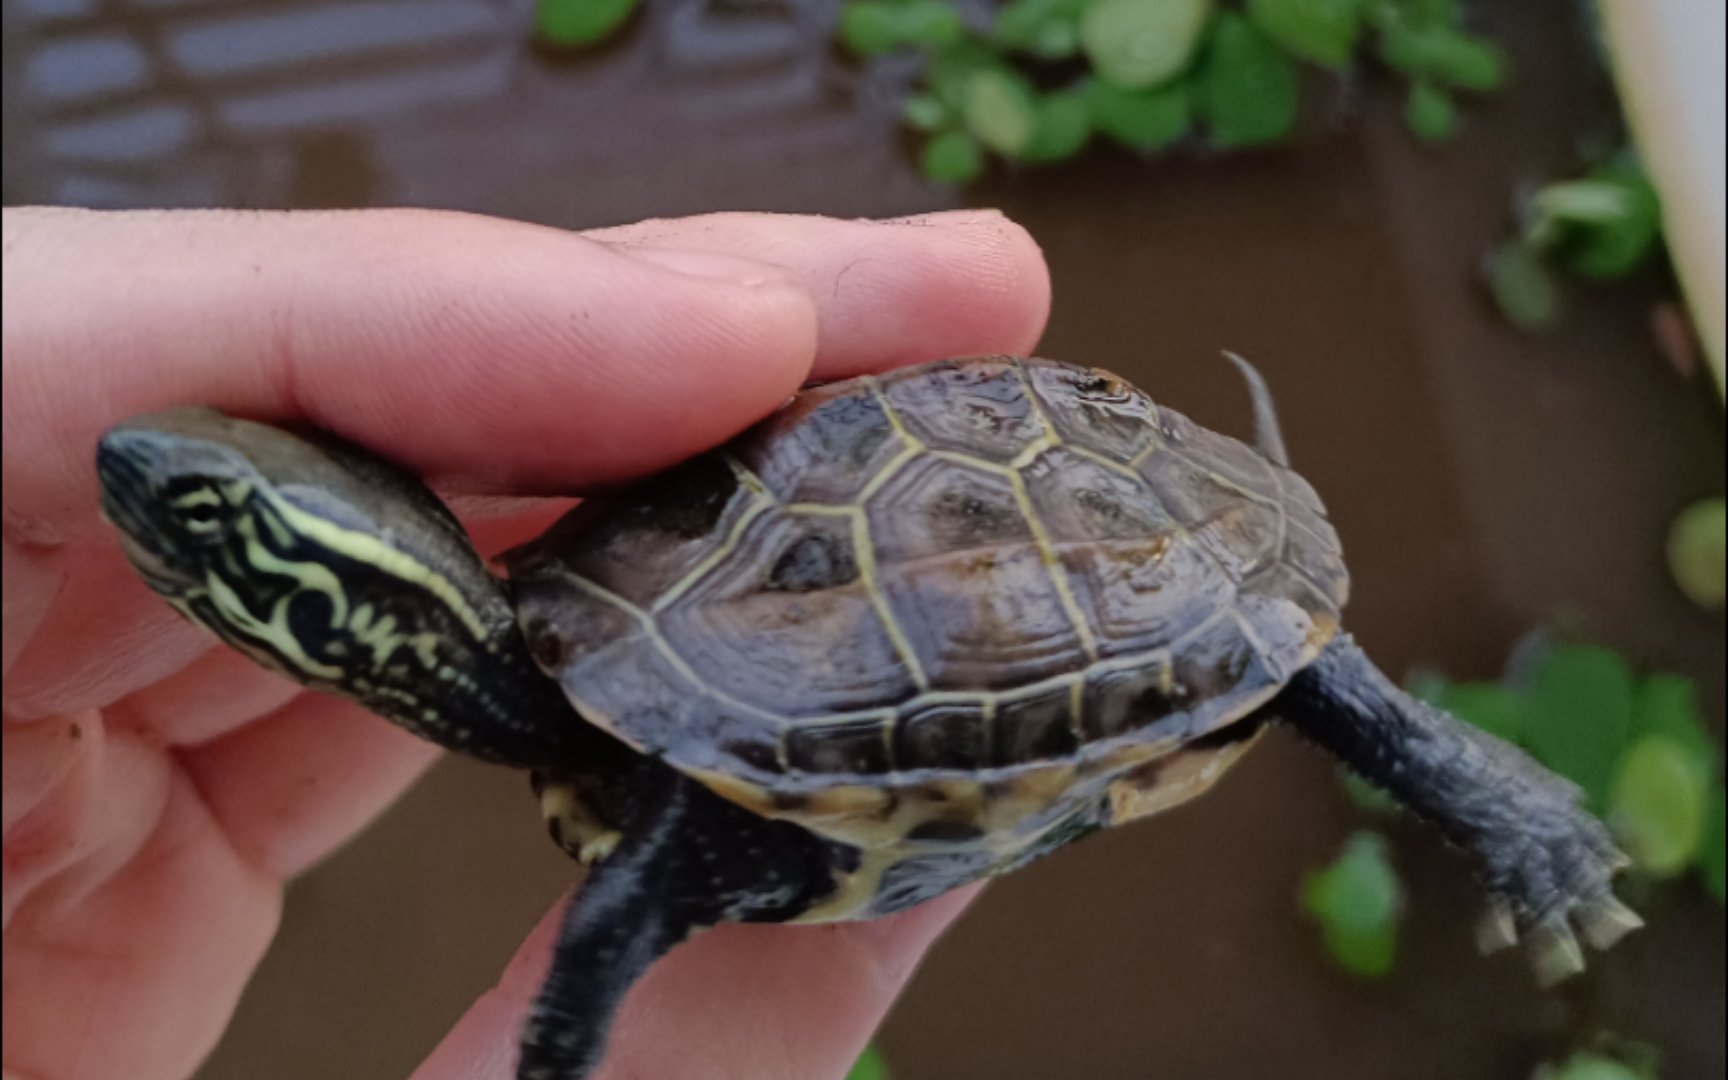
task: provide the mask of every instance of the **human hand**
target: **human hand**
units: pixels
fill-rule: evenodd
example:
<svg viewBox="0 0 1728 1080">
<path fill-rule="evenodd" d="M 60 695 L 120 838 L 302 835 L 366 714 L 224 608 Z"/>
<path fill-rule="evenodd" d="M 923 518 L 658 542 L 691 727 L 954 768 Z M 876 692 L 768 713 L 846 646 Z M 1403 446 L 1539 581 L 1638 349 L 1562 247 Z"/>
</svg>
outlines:
<svg viewBox="0 0 1728 1080">
<path fill-rule="evenodd" d="M 108 425 L 128 415 L 191 402 L 263 419 L 311 421 L 410 465 L 448 493 L 560 493 L 650 472 L 719 442 L 775 407 L 803 382 L 968 352 L 1027 352 L 1046 319 L 1049 283 L 1038 250 L 1022 230 L 991 212 L 962 212 L 881 224 L 744 214 L 655 222 L 579 235 L 483 218 L 410 211 L 284 214 L 7 211 L 4 220 L 4 1047 L 4 1080 L 169 1080 L 190 1075 L 216 1041 L 277 923 L 282 883 L 358 831 L 431 763 L 437 751 L 346 701 L 300 690 L 197 632 L 135 578 L 97 513 L 94 441 Z M 838 1080 L 963 895 L 882 922 L 819 928 L 724 926 L 674 951 L 630 995 L 598 1078 Z M 414 1080 L 504 1080 L 512 1075 L 521 1020 L 546 968 L 556 919 L 546 920 Z M 484 553 L 534 533 L 548 521 L 548 507 L 468 521 Z"/>
</svg>

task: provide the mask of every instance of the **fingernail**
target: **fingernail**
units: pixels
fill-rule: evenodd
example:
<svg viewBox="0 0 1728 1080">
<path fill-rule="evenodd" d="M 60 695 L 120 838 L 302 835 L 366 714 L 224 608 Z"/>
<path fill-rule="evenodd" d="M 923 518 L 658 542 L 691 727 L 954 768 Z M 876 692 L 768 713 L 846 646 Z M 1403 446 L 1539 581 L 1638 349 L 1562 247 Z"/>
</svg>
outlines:
<svg viewBox="0 0 1728 1080">
<path fill-rule="evenodd" d="M 696 251 L 639 247 L 617 247 L 618 251 L 640 261 L 688 275 L 721 280 L 748 287 L 784 283 L 789 280 L 786 273 L 773 265 L 739 257 Z"/>
<path fill-rule="evenodd" d="M 966 208 L 884 219 L 879 223 L 890 225 L 917 226 L 969 226 L 996 222 L 1005 218 L 1001 211 L 991 208 Z"/>
</svg>

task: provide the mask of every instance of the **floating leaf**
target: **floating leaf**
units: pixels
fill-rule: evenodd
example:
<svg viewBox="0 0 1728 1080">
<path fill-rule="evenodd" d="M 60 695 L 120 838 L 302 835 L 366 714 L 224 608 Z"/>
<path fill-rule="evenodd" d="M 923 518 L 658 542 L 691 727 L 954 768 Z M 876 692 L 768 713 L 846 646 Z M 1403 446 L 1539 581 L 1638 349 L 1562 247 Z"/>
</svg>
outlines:
<svg viewBox="0 0 1728 1080">
<path fill-rule="evenodd" d="M 1639 739 L 1621 758 L 1614 777 L 1610 818 L 1625 848 L 1642 870 L 1656 877 L 1671 877 L 1687 869 L 1697 856 L 1704 837 L 1709 790 L 1707 778 L 1699 772 L 1691 749 L 1664 735 L 1652 734 Z"/>
<path fill-rule="evenodd" d="M 1405 118 L 1407 126 L 1418 138 L 1431 142 L 1446 141 L 1455 135 L 1459 121 L 1458 110 L 1450 95 L 1443 89 L 1424 79 L 1418 79 L 1412 83 L 1406 105 Z"/>
<path fill-rule="evenodd" d="M 845 1080 L 888 1080 L 888 1072 L 885 1060 L 873 1046 L 866 1048 L 847 1076 Z"/>
<path fill-rule="evenodd" d="M 983 169 L 983 152 L 976 139 L 964 131 L 946 131 L 931 138 L 924 148 L 921 161 L 922 170 L 928 178 L 941 182 L 963 184 L 975 179 Z"/>
<path fill-rule="evenodd" d="M 1706 820 L 1707 830 L 1700 861 L 1708 887 L 1719 902 L 1728 903 L 1728 868 L 1724 868 L 1728 857 L 1728 802 L 1722 785 L 1715 785 L 1712 794 L 1712 804 Z"/>
<path fill-rule="evenodd" d="M 1371 813 L 1390 814 L 1400 812 L 1402 807 L 1391 795 L 1346 767 L 1340 770 L 1346 792 L 1354 804 L 1360 809 Z"/>
<path fill-rule="evenodd" d="M 1245 146 L 1279 139 L 1294 127 L 1300 102 L 1299 72 L 1290 57 L 1259 33 L 1247 19 L 1233 12 L 1220 13 L 1209 45 L 1200 84 L 1201 105 L 1210 122 L 1212 142 L 1219 147 Z"/>
<path fill-rule="evenodd" d="M 839 24 L 839 36 L 848 47 L 861 54 L 870 55 L 886 53 L 901 45 L 899 12 L 896 5 L 885 0 L 849 0 L 841 8 Z"/>
<path fill-rule="evenodd" d="M 1080 43 L 1099 74 L 1126 89 L 1141 89 L 1164 83 L 1179 75 L 1193 59 L 1213 10 L 1213 0 L 1095 0 L 1085 11 L 1080 22 Z"/>
<path fill-rule="evenodd" d="M 1725 563 L 1728 559 L 1728 513 L 1723 497 L 1701 500 L 1681 513 L 1670 529 L 1667 546 L 1669 566 L 1677 584 L 1695 603 L 1708 608 L 1721 608 L 1724 603 L 1725 581 Z"/>
<path fill-rule="evenodd" d="M 1249 0 L 1247 15 L 1265 35 L 1295 55 L 1334 69 L 1343 69 L 1352 57 L 1362 24 L 1364 0 Z"/>
<path fill-rule="evenodd" d="M 958 114 L 964 111 L 972 76 L 982 70 L 1012 71 L 986 46 L 974 40 L 965 39 L 953 46 L 935 51 L 925 75 L 932 94 Z"/>
<path fill-rule="evenodd" d="M 1321 923 L 1326 943 L 1336 961 L 1349 970 L 1363 976 L 1383 976 L 1391 971 L 1396 957 L 1397 931 L 1403 905 L 1402 886 L 1390 862 L 1386 838 L 1370 831 L 1353 835 L 1340 858 L 1328 868 L 1308 875 L 1301 894 L 1304 908 Z"/>
<path fill-rule="evenodd" d="M 1493 43 L 1467 35 L 1452 27 L 1437 23 L 1413 24 L 1409 22 L 1394 22 L 1384 27 L 1380 48 L 1381 56 L 1389 65 L 1415 77 L 1427 78 L 1459 89 L 1482 92 L 1499 88 L 1504 83 L 1506 66 L 1504 55 Z"/>
<path fill-rule="evenodd" d="M 1511 742 L 1521 742 L 1525 733 L 1525 702 L 1519 693 L 1499 683 L 1461 683 L 1447 686 L 1437 702 L 1440 706 L 1484 731 Z"/>
<path fill-rule="evenodd" d="M 932 94 L 912 94 L 906 101 L 903 107 L 903 115 L 909 125 L 918 130 L 932 132 L 949 126 L 954 120 L 954 115 L 947 105 Z"/>
<path fill-rule="evenodd" d="M 1086 6 L 1085 0 L 1013 0 L 997 11 L 993 33 L 998 43 L 1050 59 L 1057 59 L 1073 55 L 1079 49 L 1079 19 Z"/>
<path fill-rule="evenodd" d="M 1583 645 L 1563 645 L 1553 648 L 1539 665 L 1528 704 L 1526 742 L 1545 765 L 1583 787 L 1593 808 L 1599 811 L 1607 806 L 1617 761 L 1627 744 L 1632 728 L 1634 689 L 1632 673 L 1623 659 L 1608 648 Z"/>
<path fill-rule="evenodd" d="M 1659 735 L 1674 741 L 1684 749 L 1701 781 L 1707 783 L 1716 777 L 1718 752 L 1715 742 L 1704 727 L 1699 711 L 1695 683 L 1688 677 L 1670 673 L 1659 673 L 1644 678 L 1638 685 L 1634 708 L 1632 735 L 1635 739 L 1650 735 Z"/>
<path fill-rule="evenodd" d="M 1000 68 L 985 68 L 974 72 L 967 83 L 962 113 L 967 129 L 986 147 L 1007 156 L 1018 156 L 1033 139 L 1037 124 L 1035 93 L 1025 79 L 1014 72 Z"/>
<path fill-rule="evenodd" d="M 1640 167 L 1631 160 L 1617 160 L 1592 169 L 1587 180 L 1568 185 L 1576 191 L 1576 184 L 1590 184 L 1597 190 L 1612 188 L 1618 191 L 1614 212 L 1606 216 L 1593 219 L 1572 218 L 1572 226 L 1563 232 L 1555 254 L 1568 269 L 1586 278 L 1604 279 L 1622 276 L 1638 267 L 1656 249 L 1661 237 L 1661 210 L 1659 197 Z"/>
<path fill-rule="evenodd" d="M 557 45 L 574 46 L 591 44 L 602 40 L 623 24 L 636 8 L 637 0 L 539 0 L 535 12 L 535 33 L 544 40 Z"/>
<path fill-rule="evenodd" d="M 1124 90 L 1103 79 L 1092 79 L 1083 91 L 1093 124 L 1101 131 L 1134 149 L 1148 151 L 1159 149 L 1179 139 L 1188 131 L 1190 123 L 1190 96 L 1187 86 L 1180 82 L 1156 89 L 1136 91 Z"/>
<path fill-rule="evenodd" d="M 964 26 L 959 12 L 946 0 L 902 0 L 896 5 L 899 37 L 905 44 L 938 47 L 952 44 L 960 40 L 964 33 Z"/>
<path fill-rule="evenodd" d="M 1035 124 L 1032 136 L 1021 152 L 1021 157 L 1029 161 L 1051 161 L 1070 157 L 1079 151 L 1090 138 L 1092 127 L 1090 111 L 1080 91 L 1071 90 L 1043 96 L 1038 100 L 1035 111 Z"/>
<path fill-rule="evenodd" d="M 1562 221 L 1592 224 L 1614 224 L 1637 212 L 1635 195 L 1626 185 L 1598 180 L 1581 179 L 1548 184 L 1539 190 L 1532 200 L 1534 210 L 1542 217 Z"/>
<path fill-rule="evenodd" d="M 1489 254 L 1486 269 L 1488 285 L 1496 304 L 1506 319 L 1521 330 L 1536 331 L 1552 325 L 1558 313 L 1558 292 L 1551 274 L 1533 249 L 1522 241 L 1510 241 Z"/>
<path fill-rule="evenodd" d="M 1654 1080 L 1654 1075 L 1639 1070 L 1628 1064 L 1609 1058 L 1586 1052 L 1579 1052 L 1558 1067 L 1547 1066 L 1537 1073 L 1537 1080 Z"/>
</svg>

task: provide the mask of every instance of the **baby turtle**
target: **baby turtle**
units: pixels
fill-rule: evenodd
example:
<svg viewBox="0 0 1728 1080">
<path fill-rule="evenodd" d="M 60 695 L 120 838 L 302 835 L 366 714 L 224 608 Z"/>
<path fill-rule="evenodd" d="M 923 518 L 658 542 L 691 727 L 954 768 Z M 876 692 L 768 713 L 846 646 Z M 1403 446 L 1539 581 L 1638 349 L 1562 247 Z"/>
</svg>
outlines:
<svg viewBox="0 0 1728 1080">
<path fill-rule="evenodd" d="M 1244 361 L 1259 425 L 1258 450 L 1200 427 L 1110 374 L 1046 360 L 985 357 L 942 361 L 809 389 L 736 440 L 613 496 L 583 502 L 540 538 L 506 555 L 508 582 L 491 575 L 453 516 L 417 479 L 353 446 L 188 407 L 140 417 L 109 430 L 96 455 L 106 512 L 139 574 L 187 615 L 263 665 L 311 687 L 350 697 L 426 739 L 478 757 L 531 769 L 555 839 L 593 870 L 565 916 L 551 971 L 525 1028 L 519 1075 L 524 1080 L 581 1080 L 601 1061 L 610 1020 L 627 989 L 655 959 L 700 928 L 726 921 L 811 922 L 880 917 L 1021 864 L 1096 830 L 1168 809 L 1205 791 L 1275 720 L 1287 724 L 1396 798 L 1474 857 L 1504 940 L 1530 933 L 1548 979 L 1583 966 L 1572 926 L 1604 948 L 1638 923 L 1610 890 L 1623 858 L 1570 786 L 1523 753 L 1400 691 L 1338 627 L 1349 586 L 1338 539 L 1313 488 L 1289 469 L 1265 387 Z"/>
</svg>

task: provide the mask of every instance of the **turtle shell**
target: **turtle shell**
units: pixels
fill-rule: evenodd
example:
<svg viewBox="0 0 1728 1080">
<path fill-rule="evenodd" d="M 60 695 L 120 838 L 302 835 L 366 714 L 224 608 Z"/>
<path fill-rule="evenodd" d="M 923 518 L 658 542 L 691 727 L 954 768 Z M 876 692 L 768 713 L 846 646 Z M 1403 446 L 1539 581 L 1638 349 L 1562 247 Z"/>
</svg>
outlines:
<svg viewBox="0 0 1728 1080">
<path fill-rule="evenodd" d="M 1338 541 L 1311 486 L 1242 443 L 1202 428 L 1105 372 L 1039 359 L 983 357 L 936 362 L 809 389 L 735 441 L 608 499 L 588 501 L 508 561 L 520 619 L 535 656 L 588 719 L 759 811 L 827 824 L 882 814 L 916 793 L 974 809 L 939 819 L 974 829 L 989 793 L 1028 794 L 1045 806 L 1088 778 L 1111 777 L 1241 720 L 1312 659 L 1335 631 L 1348 588 Z"/>
</svg>

